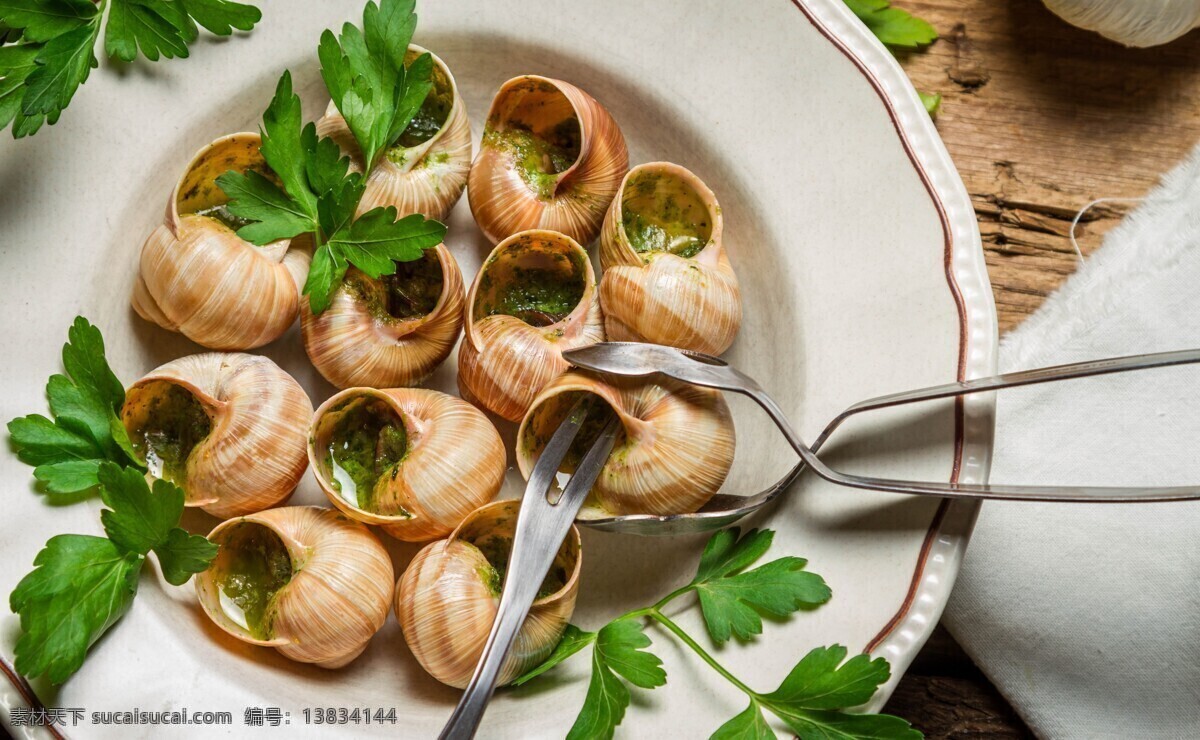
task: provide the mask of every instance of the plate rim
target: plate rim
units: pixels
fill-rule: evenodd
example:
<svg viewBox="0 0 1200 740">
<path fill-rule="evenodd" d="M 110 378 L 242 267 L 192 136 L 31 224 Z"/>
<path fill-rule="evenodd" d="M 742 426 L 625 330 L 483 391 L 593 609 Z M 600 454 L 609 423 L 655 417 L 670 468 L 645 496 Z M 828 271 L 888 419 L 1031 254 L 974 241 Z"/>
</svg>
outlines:
<svg viewBox="0 0 1200 740">
<path fill-rule="evenodd" d="M 904 149 L 937 211 L 943 233 L 946 281 L 960 316 L 957 381 L 996 373 L 999 340 L 997 316 L 978 226 L 967 190 L 913 85 L 895 58 L 851 12 L 842 0 L 790 0 L 809 22 L 860 71 L 882 102 Z M 981 505 L 977 500 L 943 499 L 932 519 L 923 541 L 904 601 L 875 637 L 861 650 L 874 656 L 887 658 L 892 668 L 890 677 L 863 709 L 876 712 L 884 705 L 915 656 L 933 632 L 948 601 Z M 994 399 L 974 396 L 955 400 L 955 452 L 950 482 L 986 483 L 990 469 L 994 424 Z"/>
<path fill-rule="evenodd" d="M 872 87 L 885 108 L 901 144 L 938 213 L 942 231 L 946 282 L 956 305 L 959 321 L 957 380 L 995 374 L 999 342 L 996 311 L 978 226 L 968 193 L 915 89 L 894 57 L 849 10 L 841 0 L 789 0 L 814 28 L 852 63 Z M 889 659 L 891 677 L 862 709 L 875 712 L 882 707 L 937 624 L 949 598 L 980 507 L 979 501 L 945 499 L 936 510 L 922 543 L 905 598 L 876 636 L 861 651 Z M 987 483 L 991 459 L 995 400 L 973 397 L 955 403 L 955 450 L 951 481 Z M 28 682 L 16 673 L 5 656 L 0 656 L 0 722 L 14 737 L 65 740 L 66 735 L 53 725 L 15 727 L 10 720 L 12 708 L 46 709 Z"/>
</svg>

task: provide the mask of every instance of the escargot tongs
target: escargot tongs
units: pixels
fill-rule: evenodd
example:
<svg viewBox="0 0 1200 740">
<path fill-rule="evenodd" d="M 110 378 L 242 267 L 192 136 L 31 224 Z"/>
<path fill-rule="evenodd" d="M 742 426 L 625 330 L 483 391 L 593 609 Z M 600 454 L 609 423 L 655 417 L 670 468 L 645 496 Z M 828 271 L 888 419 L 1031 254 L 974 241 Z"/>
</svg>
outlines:
<svg viewBox="0 0 1200 740">
<path fill-rule="evenodd" d="M 564 358 L 574 366 L 597 372 L 634 377 L 662 374 L 688 383 L 747 395 L 767 412 L 802 460 L 772 487 L 752 496 L 715 495 L 699 512 L 670 516 L 630 515 L 582 520 L 578 523 L 605 530 L 649 534 L 678 534 L 710 530 L 725 526 L 770 503 L 795 480 L 805 467 L 829 482 L 854 488 L 955 498 L 1096 503 L 1160 502 L 1200 499 L 1200 485 L 1169 487 L 1132 487 L 975 484 L 899 480 L 853 475 L 834 470 L 817 457 L 818 450 L 846 418 L 867 411 L 1041 383 L 1200 362 L 1200 349 L 1185 350 L 1106 359 L 1009 373 L 881 396 L 854 404 L 833 419 L 810 447 L 791 426 L 780 406 L 770 397 L 756 381 L 719 358 L 705 354 L 658 345 L 628 342 L 604 342 L 564 352 Z"/>
<path fill-rule="evenodd" d="M 588 493 L 598 477 L 614 446 L 619 424 L 611 412 L 595 410 L 590 413 L 608 413 L 609 420 L 585 454 L 559 496 L 553 497 L 551 491 L 562 463 L 589 414 L 585 399 L 581 399 L 573 407 L 552 436 L 532 471 L 523 497 L 496 617 L 476 669 L 455 710 L 439 736 L 440 740 L 468 740 L 474 736 L 494 689 L 505 658 L 527 616 L 539 588 Z"/>
</svg>

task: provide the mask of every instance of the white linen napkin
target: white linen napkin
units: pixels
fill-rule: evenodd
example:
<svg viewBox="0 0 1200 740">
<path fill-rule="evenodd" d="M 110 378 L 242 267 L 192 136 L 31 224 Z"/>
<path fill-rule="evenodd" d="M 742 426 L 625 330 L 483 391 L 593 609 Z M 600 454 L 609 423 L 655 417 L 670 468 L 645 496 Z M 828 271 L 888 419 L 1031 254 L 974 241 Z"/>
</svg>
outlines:
<svg viewBox="0 0 1200 740">
<path fill-rule="evenodd" d="M 1054 738 L 1200 738 L 1200 503 L 1116 505 L 988 502 L 982 510 L 944 621 L 955 637 L 1039 736 Z M 1144 352 L 1200 347 L 1200 152 L 1199 148 L 1161 183 L 1045 305 L 1001 342 L 1000 369 L 1006 371 Z M 1200 484 L 1200 367 L 1149 371 L 1000 392 L 997 398 L 996 446 L 991 478 L 993 483 Z"/>
</svg>

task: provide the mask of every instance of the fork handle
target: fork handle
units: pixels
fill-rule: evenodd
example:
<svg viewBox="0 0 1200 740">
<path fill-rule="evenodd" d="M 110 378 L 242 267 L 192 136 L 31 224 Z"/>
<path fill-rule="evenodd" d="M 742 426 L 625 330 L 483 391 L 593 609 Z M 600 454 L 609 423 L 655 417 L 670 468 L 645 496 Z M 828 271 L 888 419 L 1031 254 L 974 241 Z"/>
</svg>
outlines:
<svg viewBox="0 0 1200 740">
<path fill-rule="evenodd" d="M 588 493 L 598 477 L 613 448 L 620 424 L 615 417 L 611 418 L 583 457 L 558 499 L 552 504 L 547 498 L 550 483 L 586 414 L 582 410 L 582 402 L 577 402 L 569 417 L 554 434 L 535 467 L 522 501 L 495 620 L 472 678 L 454 711 L 439 736 L 439 740 L 469 740 L 474 737 L 495 688 L 506 657 L 523 625 L 542 582 Z"/>
<path fill-rule="evenodd" d="M 819 476 L 833 483 L 856 488 L 957 498 L 1075 502 L 1150 502 L 1200 499 L 1200 485 L 1165 487 L 1045 486 L 973 484 L 911 481 L 852 475 L 833 470 L 815 455 L 833 432 L 849 417 L 867 411 L 900 406 L 924 401 L 955 397 L 1028 385 L 1200 362 L 1200 349 L 1138 355 L 1062 365 L 1003 374 L 885 395 L 857 403 L 845 410 L 828 425 L 810 448 L 795 433 L 782 410 L 771 397 L 755 386 L 746 393 L 769 414 L 807 465 Z"/>
</svg>

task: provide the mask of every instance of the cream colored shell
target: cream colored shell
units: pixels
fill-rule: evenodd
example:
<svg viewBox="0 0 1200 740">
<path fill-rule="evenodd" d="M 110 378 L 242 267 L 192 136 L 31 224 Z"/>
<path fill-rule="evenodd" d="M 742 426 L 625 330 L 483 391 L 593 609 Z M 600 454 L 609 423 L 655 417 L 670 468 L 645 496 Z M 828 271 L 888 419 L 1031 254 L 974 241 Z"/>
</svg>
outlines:
<svg viewBox="0 0 1200 740">
<path fill-rule="evenodd" d="M 628 153 L 624 137 L 609 112 L 591 96 L 568 82 L 528 74 L 505 82 L 495 96 L 488 115 L 484 139 L 469 174 L 468 199 L 478 227 L 494 243 L 527 229 L 547 229 L 561 232 L 586 245 L 596 238 L 604 213 L 628 167 Z M 580 123 L 580 152 L 574 163 L 556 176 L 553 196 L 544 199 L 527 184 L 515 167 L 513 153 L 489 143 L 489 132 L 503 132 L 516 121 L 534 133 L 548 131 L 572 117 Z"/>
<path fill-rule="evenodd" d="M 451 110 L 441 128 L 429 140 L 410 148 L 396 147 L 397 163 L 385 153 L 380 156 L 367 180 L 365 191 L 358 208 L 359 215 L 377 207 L 395 206 L 399 217 L 419 213 L 436 220 L 444 220 L 464 192 L 471 163 L 471 134 L 465 105 L 451 71 L 438 56 L 415 44 L 409 46 L 409 58 L 430 52 L 434 65 L 435 81 L 449 86 L 453 99 Z M 362 154 L 345 120 L 331 101 L 317 127 L 318 135 L 330 137 L 338 144 L 343 153 L 350 156 L 352 170 L 360 172 L 365 170 Z"/>
<path fill-rule="evenodd" d="M 272 624 L 271 639 L 256 639 L 225 612 L 222 605 L 217 564 L 195 577 L 195 587 L 202 609 L 218 627 L 238 639 L 254 645 L 273 647 L 289 659 L 328 668 L 340 668 L 359 656 L 386 621 L 393 593 L 394 571 L 387 551 L 367 528 L 330 509 L 308 506 L 272 509 L 221 523 L 209 535 L 209 539 L 221 545 L 233 527 L 245 522 L 262 525 L 277 534 L 290 554 L 293 574 L 289 582 L 280 589 L 270 603 L 264 618 Z"/>
<path fill-rule="evenodd" d="M 597 296 L 594 272 L 586 251 L 570 237 L 554 231 L 534 230 L 515 234 L 497 245 L 483 264 L 468 294 L 464 339 L 458 352 L 458 385 L 463 398 L 509 420 L 518 421 L 540 390 L 570 366 L 562 357 L 563 351 L 604 340 L 603 321 Z M 482 316 L 481 284 L 486 280 L 499 280 L 514 267 L 547 264 L 563 255 L 584 269 L 585 288 L 579 304 L 563 320 L 545 327 L 535 327 L 516 317 L 500 314 Z"/>
<path fill-rule="evenodd" d="M 602 231 L 600 253 L 602 269 L 600 299 L 605 318 L 605 332 L 609 341 L 641 341 L 672 346 L 717 355 L 729 348 L 740 328 L 742 311 L 739 282 L 732 268 L 724 245 L 723 216 L 714 194 L 699 178 L 685 168 L 667 162 L 655 162 L 637 166 L 629 172 L 607 213 Z M 678 179 L 692 188 L 707 207 L 712 228 L 709 242 L 697 255 L 686 258 L 667 252 L 637 253 L 630 244 L 623 225 L 622 211 L 624 188 L 640 174 L 653 173 Z"/>
<path fill-rule="evenodd" d="M 260 137 L 255 133 L 239 133 L 220 138 L 197 152 L 169 197 L 164 224 L 157 227 L 143 244 L 132 300 L 133 309 L 142 317 L 214 350 L 248 350 L 273 341 L 291 326 L 298 315 L 301 291 L 311 262 L 310 240 L 306 237 L 277 241 L 260 248 L 244 240 L 223 224 L 194 212 L 227 202 L 214 180 L 225 171 L 266 167 L 259 151 Z"/>
<path fill-rule="evenodd" d="M 735 430 L 729 409 L 720 392 L 663 378 L 642 379 L 600 378 L 574 371 L 560 376 L 539 395 L 520 425 L 515 452 L 521 473 L 527 480 L 544 446 L 581 393 L 597 395 L 616 412 L 624 429 L 590 494 L 601 509 L 611 515 L 640 514 L 668 515 L 694 512 L 703 506 L 721 487 L 732 465 L 735 448 Z"/>
<path fill-rule="evenodd" d="M 1200 25 L 1200 0 L 1045 0 L 1046 7 L 1066 21 L 1082 28 L 1088 29 L 1127 46 L 1146 47 L 1168 43 Z"/>
<path fill-rule="evenodd" d="M 397 584 L 396 614 L 410 650 L 425 670 L 441 682 L 461 689 L 467 685 L 478 661 L 497 612 L 498 598 L 485 578 L 492 566 L 475 544 L 490 535 L 512 538 L 520 502 L 510 500 L 492 503 L 474 512 L 448 539 L 427 545 L 415 556 Z M 497 684 L 505 685 L 547 658 L 561 638 L 575 608 L 582 557 L 579 532 L 573 525 L 553 564 L 565 575 L 563 587 L 535 601 L 502 667 Z"/>
<path fill-rule="evenodd" d="M 465 401 L 437 391 L 420 389 L 394 389 L 350 388 L 331 397 L 315 412 L 308 447 L 309 461 L 321 487 L 331 502 L 351 518 L 377 526 L 398 539 L 419 542 L 446 536 L 471 512 L 495 498 L 502 484 L 506 468 L 506 451 L 498 432 L 483 413 Z M 362 397 L 383 400 L 403 422 L 407 436 L 408 451 L 394 475 L 381 477 L 376 492 L 379 503 L 376 511 L 367 511 L 343 497 L 333 485 L 327 455 L 333 420 L 338 409 L 353 399 Z"/>
<path fill-rule="evenodd" d="M 201 403 L 212 423 L 210 434 L 194 447 L 186 462 L 186 505 L 202 507 L 208 513 L 223 518 L 247 514 L 280 504 L 290 495 L 307 469 L 307 433 L 314 409 L 300 384 L 268 358 L 249 354 L 212 352 L 182 357 L 156 369 L 133 384 L 127 392 L 121 415 L 126 428 L 132 431 L 144 417 L 160 380 L 186 389 Z"/>
<path fill-rule="evenodd" d="M 449 355 L 458 339 L 463 324 L 464 288 L 461 272 L 454 258 L 444 245 L 438 245 L 435 250 L 442 269 L 443 284 L 442 293 L 433 310 L 424 316 L 406 319 L 398 319 L 373 313 L 368 297 L 348 286 L 351 280 L 374 291 L 383 291 L 382 283 L 372 279 L 354 269 L 334 292 L 330 306 L 319 315 L 313 314 L 307 301 L 302 303 L 301 326 L 305 349 L 314 366 L 331 383 L 339 388 L 358 386 L 385 387 L 414 386 L 425 380 Z"/>
</svg>

